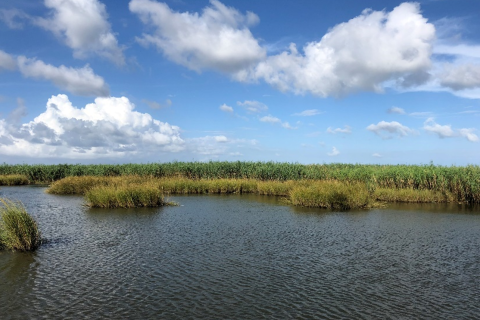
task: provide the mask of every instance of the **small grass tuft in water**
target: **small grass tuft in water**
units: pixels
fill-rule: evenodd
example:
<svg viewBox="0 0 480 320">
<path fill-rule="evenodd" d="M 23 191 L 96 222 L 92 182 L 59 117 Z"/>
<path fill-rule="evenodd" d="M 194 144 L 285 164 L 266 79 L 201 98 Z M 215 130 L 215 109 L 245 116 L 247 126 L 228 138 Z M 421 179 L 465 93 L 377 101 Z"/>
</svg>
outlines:
<svg viewBox="0 0 480 320">
<path fill-rule="evenodd" d="M 158 189 L 155 185 L 147 184 L 148 185 L 131 184 L 133 185 L 109 186 L 100 186 L 92 188 L 86 192 L 85 196 L 90 207 L 103 208 L 122 208 L 145 207 L 154 207 L 167 205 L 171 204 L 165 201 L 162 191 Z"/>
<path fill-rule="evenodd" d="M 308 207 L 328 208 L 332 209 L 341 210 L 359 209 L 368 208 L 371 206 L 371 199 L 366 185 L 361 183 L 353 183 L 349 184 L 336 181 L 317 181 L 305 186 L 298 186 L 293 188 L 290 193 L 290 200 L 293 205 Z"/>
<path fill-rule="evenodd" d="M 21 185 L 25 185 L 29 184 L 29 180 L 27 176 L 16 174 L 12 174 L 14 175 L 0 175 L 0 186 L 10 186 Z"/>
<path fill-rule="evenodd" d="M 41 242 L 40 233 L 36 221 L 29 215 L 24 207 L 20 202 L 16 202 L 6 199 L 0 198 L 0 248 L 17 251 L 34 251 L 40 246 Z"/>
</svg>

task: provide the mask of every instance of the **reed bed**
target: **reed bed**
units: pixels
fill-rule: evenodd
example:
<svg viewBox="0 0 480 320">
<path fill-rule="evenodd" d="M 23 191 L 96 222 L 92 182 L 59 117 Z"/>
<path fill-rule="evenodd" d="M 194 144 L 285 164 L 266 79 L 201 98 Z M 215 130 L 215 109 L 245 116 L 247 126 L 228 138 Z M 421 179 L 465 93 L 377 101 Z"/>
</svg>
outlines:
<svg viewBox="0 0 480 320">
<path fill-rule="evenodd" d="M 407 188 L 408 189 L 394 189 L 380 188 L 375 190 L 373 197 L 375 200 L 385 202 L 396 202 L 419 203 L 451 203 L 456 201 L 455 196 L 449 192 L 443 193 L 439 191 L 429 190 L 423 190 Z"/>
<path fill-rule="evenodd" d="M 20 174 L 25 176 L 33 183 L 50 183 L 68 177 L 88 176 L 103 177 L 120 177 L 133 175 L 151 178 L 184 178 L 192 180 L 238 179 L 243 180 L 274 181 L 287 181 L 314 180 L 329 181 L 333 180 L 350 183 L 355 182 L 366 183 L 370 190 L 375 188 L 431 190 L 443 193 L 450 193 L 455 197 L 455 201 L 469 203 L 480 203 L 480 166 L 472 165 L 461 167 L 452 166 L 416 165 L 372 165 L 350 164 L 318 164 L 306 165 L 295 163 L 257 162 L 238 162 L 181 162 L 138 164 L 104 165 L 61 164 L 57 165 L 0 165 L 0 175 Z"/>
<path fill-rule="evenodd" d="M 24 206 L 19 202 L 15 202 L 11 200 L 0 198 L 0 249 L 4 249 L 18 251 L 34 251 L 40 246 L 41 242 L 40 233 L 36 222 L 27 212 Z"/>
<path fill-rule="evenodd" d="M 26 185 L 30 183 L 30 182 L 27 176 L 18 174 L 11 174 L 9 175 L 0 175 L 0 186 L 7 186 Z"/>
<path fill-rule="evenodd" d="M 136 176 L 123 176 L 121 177 L 69 177 L 53 183 L 47 192 L 57 194 L 73 194 L 86 195 L 87 200 L 91 206 L 108 208 L 119 207 L 148 206 L 160 206 L 165 204 L 160 201 L 160 195 L 189 194 L 208 194 L 251 193 L 265 195 L 285 197 L 289 203 L 298 206 L 328 208 L 344 210 L 359 208 L 368 208 L 376 205 L 376 202 L 415 202 L 419 203 L 448 202 L 456 202 L 457 198 L 453 193 L 430 190 L 386 188 L 378 188 L 368 183 L 331 180 L 261 181 L 250 179 L 214 179 L 208 180 L 202 179 L 196 180 L 184 178 L 156 178 Z M 140 196 L 145 192 L 145 197 Z"/>
</svg>

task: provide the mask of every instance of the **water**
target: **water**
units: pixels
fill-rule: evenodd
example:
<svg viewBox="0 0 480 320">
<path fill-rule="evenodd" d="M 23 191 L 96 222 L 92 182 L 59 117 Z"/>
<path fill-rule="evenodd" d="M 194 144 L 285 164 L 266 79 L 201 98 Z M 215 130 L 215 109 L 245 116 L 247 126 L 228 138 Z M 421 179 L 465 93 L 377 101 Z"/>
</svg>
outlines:
<svg viewBox="0 0 480 320">
<path fill-rule="evenodd" d="M 462 206 L 406 205 L 374 210 L 343 213 L 282 206 L 276 198 L 249 195 L 171 197 L 182 206 L 151 209 L 92 210 L 84 207 L 82 197 L 47 195 L 41 187 L 2 187 L 0 196 L 21 200 L 39 223 L 43 236 L 49 240 L 35 253 L 0 252 L 0 319 L 263 319 L 478 319 L 480 312 L 480 210 Z"/>
</svg>

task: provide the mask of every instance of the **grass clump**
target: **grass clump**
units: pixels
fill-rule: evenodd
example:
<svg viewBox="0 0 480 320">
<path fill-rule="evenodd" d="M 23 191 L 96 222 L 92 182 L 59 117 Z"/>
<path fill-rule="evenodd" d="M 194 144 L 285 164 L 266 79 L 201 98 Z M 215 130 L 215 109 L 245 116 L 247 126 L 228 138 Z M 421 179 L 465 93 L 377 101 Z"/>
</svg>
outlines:
<svg viewBox="0 0 480 320">
<path fill-rule="evenodd" d="M 325 208 L 340 210 L 361 209 L 371 207 L 371 197 L 365 184 L 357 183 L 348 184 L 335 181 L 316 181 L 307 186 L 303 185 L 294 187 L 290 192 L 290 200 L 292 204 L 297 206 Z"/>
<path fill-rule="evenodd" d="M 373 196 L 377 201 L 390 202 L 422 203 L 448 203 L 453 202 L 457 199 L 449 192 L 442 192 L 433 190 L 419 189 L 405 188 L 407 189 L 397 189 L 379 188 L 374 191 Z"/>
<path fill-rule="evenodd" d="M 30 182 L 27 176 L 18 174 L 11 174 L 9 175 L 0 175 L 0 186 L 9 186 L 22 185 L 26 185 Z"/>
<path fill-rule="evenodd" d="M 90 207 L 105 208 L 122 208 L 145 207 L 155 207 L 171 204 L 165 201 L 162 191 L 155 186 L 150 184 L 149 185 L 131 184 L 133 185 L 107 186 L 98 186 L 91 189 L 86 192 L 85 196 Z"/>
<path fill-rule="evenodd" d="M 16 202 L 6 199 L 0 198 L 0 248 L 17 251 L 34 251 L 40 246 L 41 242 L 40 233 L 36 221 L 29 215 L 24 207 L 20 202 Z"/>
</svg>

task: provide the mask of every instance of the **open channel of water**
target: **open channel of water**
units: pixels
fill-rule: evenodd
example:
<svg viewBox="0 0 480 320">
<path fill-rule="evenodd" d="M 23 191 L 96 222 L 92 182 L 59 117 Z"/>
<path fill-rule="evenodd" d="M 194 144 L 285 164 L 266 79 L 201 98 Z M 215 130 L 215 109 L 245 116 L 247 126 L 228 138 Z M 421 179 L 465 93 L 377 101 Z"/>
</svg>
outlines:
<svg viewBox="0 0 480 320">
<path fill-rule="evenodd" d="M 170 198 L 180 203 L 178 207 L 102 210 L 85 208 L 82 197 L 47 195 L 43 187 L 1 187 L 0 197 L 21 200 L 38 222 L 43 236 L 49 241 L 34 253 L 0 252 L 0 319 L 263 319 L 478 319 L 480 312 L 480 208 L 455 205 L 398 205 L 367 211 L 339 212 L 296 208 L 282 205 L 275 197 L 247 195 L 205 196 L 178 196 Z"/>
</svg>

